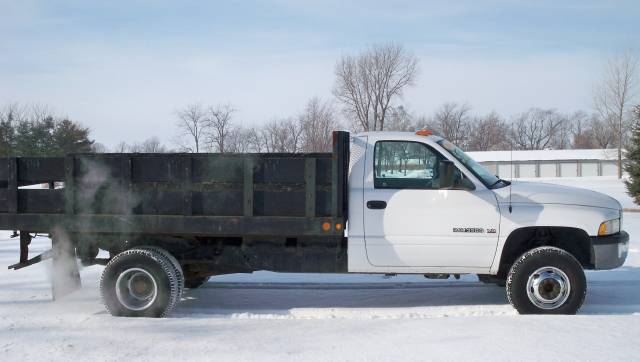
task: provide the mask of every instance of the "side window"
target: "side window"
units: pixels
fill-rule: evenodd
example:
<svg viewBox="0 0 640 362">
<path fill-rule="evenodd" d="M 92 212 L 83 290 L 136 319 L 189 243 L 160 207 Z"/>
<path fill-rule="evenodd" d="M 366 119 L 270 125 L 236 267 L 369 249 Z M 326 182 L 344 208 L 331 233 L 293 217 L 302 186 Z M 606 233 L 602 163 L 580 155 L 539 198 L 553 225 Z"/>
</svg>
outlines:
<svg viewBox="0 0 640 362">
<path fill-rule="evenodd" d="M 376 143 L 374 151 L 374 188 L 401 189 L 440 189 L 439 174 L 439 169 L 440 161 L 444 157 L 426 145 L 418 142 L 394 141 L 380 141 Z"/>
</svg>

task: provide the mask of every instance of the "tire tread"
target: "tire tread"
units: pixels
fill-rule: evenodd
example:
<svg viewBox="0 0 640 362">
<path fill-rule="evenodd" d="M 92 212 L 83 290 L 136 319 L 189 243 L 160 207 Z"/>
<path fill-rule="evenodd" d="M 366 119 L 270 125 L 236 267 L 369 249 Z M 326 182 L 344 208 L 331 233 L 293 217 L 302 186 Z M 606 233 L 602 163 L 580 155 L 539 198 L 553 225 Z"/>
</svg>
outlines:
<svg viewBox="0 0 640 362">
<path fill-rule="evenodd" d="M 521 255 L 511 267 L 506 280 L 506 287 L 508 302 L 520 313 L 526 312 L 525 306 L 519 305 L 514 295 L 518 290 L 514 285 L 514 277 L 519 273 L 522 266 L 532 258 L 546 254 L 554 254 L 558 256 L 572 260 L 576 265 L 580 266 L 580 264 L 576 258 L 565 250 L 551 246 L 545 246 L 536 248 L 530 250 Z M 587 287 L 586 289 L 586 282 L 582 292 L 579 297 L 578 306 L 575 312 L 579 310 L 583 304 L 586 297 Z"/>
<path fill-rule="evenodd" d="M 157 316 L 162 318 L 168 316 L 176 305 L 176 298 L 178 291 L 178 278 L 171 261 L 160 253 L 154 250 L 143 248 L 133 248 L 122 252 L 113 257 L 106 265 L 100 279 L 100 295 L 106 310 L 113 315 L 117 315 L 117 313 L 109 308 L 109 303 L 107 303 L 108 295 L 109 291 L 105 290 L 105 279 L 109 274 L 112 267 L 122 258 L 131 255 L 138 255 L 152 260 L 159 265 L 166 274 L 168 278 L 170 291 L 169 292 L 169 302 L 164 310 Z"/>
</svg>

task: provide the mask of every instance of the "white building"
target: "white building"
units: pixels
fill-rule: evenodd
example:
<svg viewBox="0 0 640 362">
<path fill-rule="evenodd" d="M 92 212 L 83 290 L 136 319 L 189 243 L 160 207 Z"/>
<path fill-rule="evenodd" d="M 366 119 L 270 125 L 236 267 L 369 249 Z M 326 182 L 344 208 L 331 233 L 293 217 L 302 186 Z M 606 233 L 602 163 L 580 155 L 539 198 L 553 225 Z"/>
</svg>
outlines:
<svg viewBox="0 0 640 362">
<path fill-rule="evenodd" d="M 605 176 L 617 176 L 617 149 L 583 149 L 581 150 L 545 150 L 523 151 L 498 151 L 468 152 L 469 156 L 503 179 L 515 178 L 558 177 Z"/>
</svg>

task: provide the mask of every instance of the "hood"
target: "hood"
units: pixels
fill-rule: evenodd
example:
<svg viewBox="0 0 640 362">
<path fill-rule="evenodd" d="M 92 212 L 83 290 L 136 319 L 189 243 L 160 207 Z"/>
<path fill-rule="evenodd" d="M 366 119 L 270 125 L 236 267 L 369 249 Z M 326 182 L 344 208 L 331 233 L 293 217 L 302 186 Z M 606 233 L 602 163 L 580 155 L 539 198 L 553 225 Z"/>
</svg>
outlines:
<svg viewBox="0 0 640 362">
<path fill-rule="evenodd" d="M 581 188 L 551 184 L 534 182 L 513 181 L 511 187 L 511 203 L 518 203 L 560 204 L 571 205 L 575 205 L 615 209 L 621 209 L 621 205 L 616 199 L 601 193 Z M 493 189 L 498 199 L 499 203 L 509 203 L 510 186 L 506 186 L 499 189 Z"/>
</svg>

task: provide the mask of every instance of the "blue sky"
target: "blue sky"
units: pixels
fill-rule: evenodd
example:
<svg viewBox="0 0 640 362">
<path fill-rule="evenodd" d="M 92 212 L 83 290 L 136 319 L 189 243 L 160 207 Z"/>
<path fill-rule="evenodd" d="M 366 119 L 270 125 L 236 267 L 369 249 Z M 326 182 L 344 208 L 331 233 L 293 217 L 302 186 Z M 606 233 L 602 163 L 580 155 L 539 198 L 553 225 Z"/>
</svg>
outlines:
<svg viewBox="0 0 640 362">
<path fill-rule="evenodd" d="M 477 112 L 498 111 L 508 116 L 532 106 L 556 108 L 567 112 L 591 109 L 591 94 L 607 58 L 630 48 L 637 52 L 640 45 L 640 1 L 455 1 L 443 2 L 411 1 L 145 1 L 0 1 L 0 102 L 46 103 L 55 110 L 91 127 L 97 140 L 111 146 L 121 140 L 135 142 L 156 134 L 168 143 L 174 131 L 175 110 L 193 101 L 208 104 L 232 102 L 238 110 L 237 121 L 248 126 L 299 112 L 308 98 L 318 96 L 331 99 L 334 64 L 341 54 L 354 54 L 372 44 L 391 41 L 400 42 L 420 59 L 420 75 L 416 86 L 408 90 L 400 102 L 418 114 L 428 114 L 444 101 L 469 102 Z"/>
</svg>

